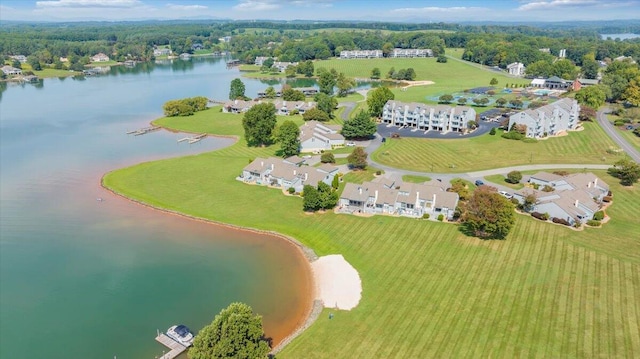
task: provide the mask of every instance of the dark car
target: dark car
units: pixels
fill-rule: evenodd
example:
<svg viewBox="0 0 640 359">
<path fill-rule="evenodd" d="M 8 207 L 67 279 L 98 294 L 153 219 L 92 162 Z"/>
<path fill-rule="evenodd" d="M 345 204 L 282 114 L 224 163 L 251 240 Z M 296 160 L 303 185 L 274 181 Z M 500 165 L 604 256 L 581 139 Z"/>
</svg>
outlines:
<svg viewBox="0 0 640 359">
<path fill-rule="evenodd" d="M 476 186 L 480 186 L 484 185 L 484 182 L 481 180 L 476 180 L 475 183 Z"/>
</svg>

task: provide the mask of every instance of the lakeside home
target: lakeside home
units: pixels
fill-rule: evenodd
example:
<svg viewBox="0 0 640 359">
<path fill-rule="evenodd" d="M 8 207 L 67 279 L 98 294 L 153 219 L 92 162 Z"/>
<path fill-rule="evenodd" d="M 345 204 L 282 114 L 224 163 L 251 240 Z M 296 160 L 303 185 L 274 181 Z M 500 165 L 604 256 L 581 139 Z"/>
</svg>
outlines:
<svg viewBox="0 0 640 359">
<path fill-rule="evenodd" d="M 359 59 L 378 58 L 382 58 L 383 54 L 382 50 L 345 50 L 340 52 L 339 59 Z"/>
<path fill-rule="evenodd" d="M 592 219 L 596 212 L 602 209 L 604 202 L 604 197 L 609 194 L 609 186 L 603 181 L 592 173 L 579 173 L 563 176 L 545 172 L 538 172 L 530 177 L 529 183 L 539 188 L 543 186 L 543 190 L 537 190 L 533 188 L 526 188 L 515 192 L 512 196 L 522 204 L 528 195 L 533 195 L 537 198 L 532 212 L 548 213 L 551 218 L 557 218 L 565 220 L 572 225 Z"/>
<path fill-rule="evenodd" d="M 330 186 L 334 178 L 338 172 L 338 168 L 328 164 L 324 164 L 318 167 L 311 167 L 305 164 L 305 160 L 297 156 L 293 156 L 285 159 L 273 157 L 265 158 L 257 158 L 244 168 L 241 175 L 237 179 L 247 183 L 277 187 L 287 190 L 293 187 L 297 193 L 302 192 L 304 185 L 308 185 L 317 186 L 321 181 Z"/>
<path fill-rule="evenodd" d="M 313 87 L 301 87 L 297 88 L 291 88 L 294 90 L 299 91 L 303 93 L 305 97 L 311 97 L 315 96 L 318 92 L 318 89 L 317 89 Z M 267 94 L 266 93 L 266 89 L 258 92 L 257 95 L 258 98 L 266 98 Z M 275 90 L 276 96 L 277 97 L 281 97 L 282 95 L 282 89 L 277 89 L 279 90 Z"/>
<path fill-rule="evenodd" d="M 107 62 L 111 59 L 105 54 L 103 53 L 99 53 L 91 57 L 90 58 L 91 62 Z"/>
<path fill-rule="evenodd" d="M 544 106 L 534 109 L 529 109 L 522 111 L 510 116 L 508 128 L 511 129 L 516 125 L 526 125 L 526 137 L 538 139 L 563 134 L 567 131 L 577 129 L 580 107 L 575 99 L 565 98 Z"/>
<path fill-rule="evenodd" d="M 303 101 L 289 101 L 277 100 L 273 102 L 276 109 L 276 115 L 292 115 L 296 110 L 298 114 L 303 114 L 308 110 L 317 106 L 316 102 L 311 101 L 307 102 Z M 238 100 L 226 101 L 221 110 L 226 113 L 232 113 L 237 114 L 247 112 L 249 109 L 258 104 L 267 102 L 268 101 L 257 100 L 259 101 L 252 100 L 248 101 L 237 99 Z"/>
<path fill-rule="evenodd" d="M 343 147 L 345 144 L 345 138 L 340 133 L 342 126 L 336 125 L 329 125 L 321 123 L 317 121 L 306 121 L 300 128 L 300 152 L 317 152 L 329 150 L 338 147 Z"/>
<path fill-rule="evenodd" d="M 409 49 L 395 48 L 389 57 L 396 58 L 404 58 L 425 57 L 433 57 L 433 51 L 430 49 Z"/>
<path fill-rule="evenodd" d="M 371 214 L 394 215 L 419 218 L 426 214 L 434 220 L 441 214 L 448 220 L 452 220 L 459 200 L 458 194 L 454 192 L 447 192 L 448 183 L 436 181 L 430 181 L 422 183 L 407 183 L 389 178 L 379 177 L 370 182 L 365 182 L 361 184 L 347 183 L 340 198 L 339 203 L 341 212 Z"/>
<path fill-rule="evenodd" d="M 20 75 L 22 74 L 22 70 L 18 68 L 13 67 L 8 65 L 6 65 L 1 68 L 3 73 L 6 75 Z"/>
<path fill-rule="evenodd" d="M 419 103 L 405 103 L 398 101 L 390 100 L 385 105 L 383 109 L 382 122 L 401 127 L 412 127 L 420 130 L 431 131 L 437 131 L 442 133 L 455 132 L 463 132 L 467 130 L 469 121 L 475 121 L 476 113 L 474 109 L 466 106 L 430 105 Z"/>
</svg>

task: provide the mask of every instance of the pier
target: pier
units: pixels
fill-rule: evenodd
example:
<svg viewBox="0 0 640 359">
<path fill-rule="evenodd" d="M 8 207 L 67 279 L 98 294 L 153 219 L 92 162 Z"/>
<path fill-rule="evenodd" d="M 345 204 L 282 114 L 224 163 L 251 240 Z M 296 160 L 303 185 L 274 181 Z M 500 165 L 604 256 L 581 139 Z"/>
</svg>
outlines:
<svg viewBox="0 0 640 359">
<path fill-rule="evenodd" d="M 132 134 L 135 136 L 143 135 L 160 129 L 162 127 L 156 126 L 150 126 L 152 127 L 147 127 L 136 130 L 129 131 L 125 134 Z"/>
<path fill-rule="evenodd" d="M 187 141 L 190 144 L 196 143 L 200 141 L 208 135 L 205 133 L 190 137 L 185 137 L 177 140 L 178 143 Z"/>
<path fill-rule="evenodd" d="M 158 333 L 157 337 L 154 339 L 171 350 L 167 353 L 165 353 L 158 359 L 173 359 L 177 357 L 184 352 L 188 348 L 183 345 L 170 338 L 166 334 L 162 333 Z"/>
</svg>

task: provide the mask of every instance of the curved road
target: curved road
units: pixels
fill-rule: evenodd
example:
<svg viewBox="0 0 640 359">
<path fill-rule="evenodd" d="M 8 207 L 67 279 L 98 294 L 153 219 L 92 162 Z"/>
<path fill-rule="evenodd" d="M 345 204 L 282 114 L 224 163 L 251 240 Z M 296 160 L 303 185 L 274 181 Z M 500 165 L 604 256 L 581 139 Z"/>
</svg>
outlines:
<svg viewBox="0 0 640 359">
<path fill-rule="evenodd" d="M 607 118 L 606 114 L 609 113 L 609 108 L 605 107 L 597 112 L 597 120 L 600 125 L 605 131 L 629 156 L 633 160 L 638 163 L 640 163 L 640 153 L 623 138 L 617 131 L 611 122 Z"/>
</svg>

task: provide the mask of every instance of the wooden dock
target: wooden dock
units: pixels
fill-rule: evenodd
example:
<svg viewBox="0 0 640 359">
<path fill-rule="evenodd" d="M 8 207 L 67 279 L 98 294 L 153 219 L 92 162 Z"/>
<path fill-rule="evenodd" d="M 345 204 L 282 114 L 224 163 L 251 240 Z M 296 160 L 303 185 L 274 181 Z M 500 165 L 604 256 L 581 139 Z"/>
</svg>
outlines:
<svg viewBox="0 0 640 359">
<path fill-rule="evenodd" d="M 160 334 L 154 339 L 171 350 L 167 353 L 163 353 L 165 354 L 158 358 L 161 359 L 173 359 L 177 357 L 184 352 L 188 348 L 183 345 L 172 339 L 163 333 L 158 333 Z"/>
<path fill-rule="evenodd" d="M 135 136 L 143 135 L 160 129 L 162 127 L 156 126 L 150 126 L 152 127 L 147 127 L 136 130 L 129 131 L 125 134 L 131 135 L 129 134 L 133 134 Z"/>
<path fill-rule="evenodd" d="M 194 136 L 182 138 L 176 141 L 178 142 L 178 143 L 186 141 L 190 144 L 196 143 L 200 141 L 208 135 L 205 133 Z"/>
</svg>

